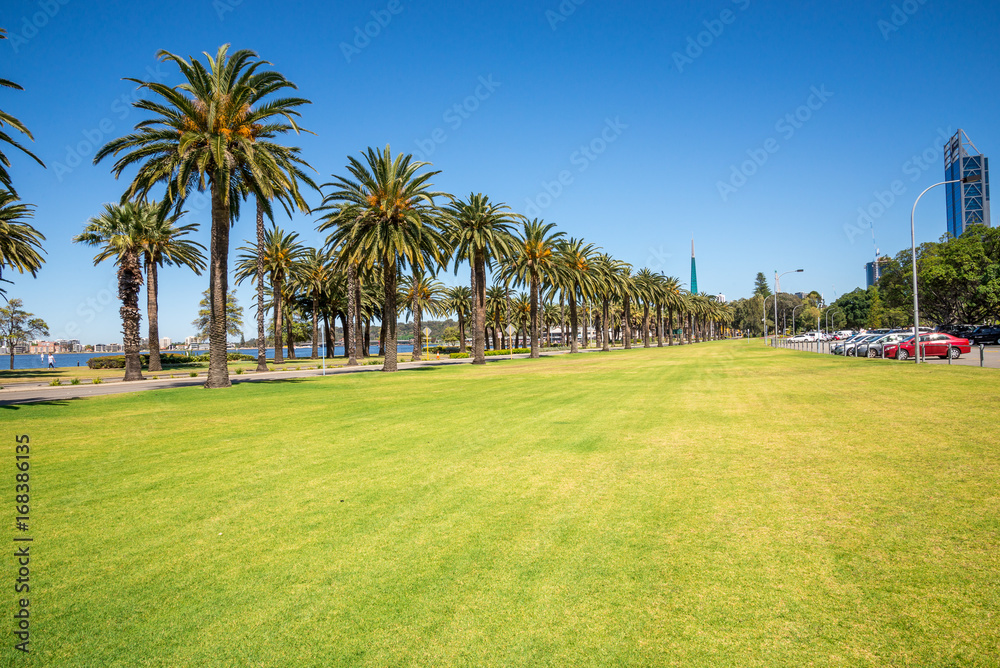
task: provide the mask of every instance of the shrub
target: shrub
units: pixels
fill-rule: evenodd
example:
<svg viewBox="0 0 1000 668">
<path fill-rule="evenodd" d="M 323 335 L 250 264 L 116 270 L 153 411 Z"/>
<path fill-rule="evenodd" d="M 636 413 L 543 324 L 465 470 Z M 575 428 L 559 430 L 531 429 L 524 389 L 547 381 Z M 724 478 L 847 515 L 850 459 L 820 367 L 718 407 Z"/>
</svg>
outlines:
<svg viewBox="0 0 1000 668">
<path fill-rule="evenodd" d="M 242 375 L 244 373 L 244 369 L 240 368 L 241 369 L 237 369 L 235 373 L 238 375 Z"/>
<path fill-rule="evenodd" d="M 504 350 L 490 350 L 485 352 L 485 356 L 494 356 L 511 355 L 512 353 L 510 349 Z M 513 350 L 513 354 L 525 354 L 530 353 L 530 348 L 517 348 Z"/>
<path fill-rule="evenodd" d="M 459 346 L 440 346 L 436 347 L 431 347 L 429 350 L 431 354 L 450 354 L 459 352 L 460 348 Z"/>
<path fill-rule="evenodd" d="M 121 356 L 106 356 L 90 358 L 87 362 L 88 367 L 92 369 L 125 369 L 125 355 Z M 161 362 L 165 365 L 176 365 L 189 363 L 192 360 L 183 355 L 169 353 L 171 354 L 161 354 Z M 141 355 L 141 366 L 148 367 L 149 359 L 149 355 Z"/>
<path fill-rule="evenodd" d="M 197 372 L 193 372 L 193 371 L 189 373 L 190 378 L 191 377 L 197 377 Z"/>
<path fill-rule="evenodd" d="M 376 360 L 371 360 L 363 363 L 363 365 L 382 365 L 383 363 L 382 361 Z"/>
<path fill-rule="evenodd" d="M 58 379 L 54 379 L 48 384 L 51 386 L 60 386 L 62 382 Z"/>
<path fill-rule="evenodd" d="M 99 377 L 97 377 L 92 380 L 92 384 L 99 384 L 103 383 L 103 380 Z"/>
<path fill-rule="evenodd" d="M 231 353 L 227 353 L 227 361 L 256 361 L 258 357 L 240 353 Z M 206 362 L 210 361 L 210 356 L 208 353 L 189 357 L 190 361 L 197 362 Z"/>
<path fill-rule="evenodd" d="M 468 358 L 470 357 L 469 353 L 451 353 L 450 356 L 451 359 L 463 359 Z"/>
<path fill-rule="evenodd" d="M 80 379 L 78 378 L 73 378 L 70 384 L 73 385 L 79 385 L 80 383 Z"/>
</svg>

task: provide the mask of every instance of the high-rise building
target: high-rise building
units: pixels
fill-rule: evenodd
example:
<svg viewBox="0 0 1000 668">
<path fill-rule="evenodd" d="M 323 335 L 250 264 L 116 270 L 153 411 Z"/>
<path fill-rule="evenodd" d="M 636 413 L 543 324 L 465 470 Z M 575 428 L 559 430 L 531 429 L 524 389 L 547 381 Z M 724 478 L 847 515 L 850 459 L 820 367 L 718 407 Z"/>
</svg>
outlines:
<svg viewBox="0 0 1000 668">
<path fill-rule="evenodd" d="M 866 287 L 877 285 L 881 275 L 883 265 L 890 259 L 885 256 L 879 256 L 876 261 L 870 262 L 865 264 L 866 280 Z"/>
<path fill-rule="evenodd" d="M 160 350 L 166 350 L 170 348 L 172 342 L 169 337 L 162 337 L 160 340 Z"/>
<path fill-rule="evenodd" d="M 692 240 L 691 270 L 690 291 L 693 294 L 698 294 L 697 279 L 696 266 L 694 242 L 693 237 Z"/>
<path fill-rule="evenodd" d="M 955 181 L 974 175 L 981 176 L 980 180 L 972 183 L 950 183 L 946 185 L 947 232 L 953 237 L 959 237 L 968 226 L 976 224 L 991 226 L 988 159 L 975 146 L 963 130 L 959 129 L 944 147 L 945 178 L 949 181 Z"/>
</svg>

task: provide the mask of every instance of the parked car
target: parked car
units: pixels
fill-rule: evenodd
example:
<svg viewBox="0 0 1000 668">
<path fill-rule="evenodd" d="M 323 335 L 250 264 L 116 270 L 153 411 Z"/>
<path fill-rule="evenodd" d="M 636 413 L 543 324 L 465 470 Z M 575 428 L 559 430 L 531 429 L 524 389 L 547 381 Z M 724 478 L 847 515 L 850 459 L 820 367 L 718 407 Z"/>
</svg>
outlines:
<svg viewBox="0 0 1000 668">
<path fill-rule="evenodd" d="M 936 356 L 945 359 L 950 355 L 952 359 L 957 359 L 962 354 L 967 354 L 971 352 L 971 347 L 967 339 L 957 337 L 941 332 L 935 332 L 920 335 L 920 347 L 926 357 Z M 885 346 L 886 357 L 892 357 L 902 360 L 906 360 L 914 356 L 913 335 L 903 341 L 895 344 L 889 344 Z"/>
<path fill-rule="evenodd" d="M 985 325 L 977 328 L 965 337 L 969 340 L 971 344 L 993 344 L 1000 345 L 1000 325 Z"/>
<path fill-rule="evenodd" d="M 841 330 L 833 333 L 833 340 L 845 340 L 855 335 L 857 333 L 853 330 Z"/>
<path fill-rule="evenodd" d="M 968 338 L 969 335 L 979 327 L 977 325 L 963 324 L 950 324 L 948 325 L 943 325 L 938 327 L 935 331 L 962 338 Z"/>
<path fill-rule="evenodd" d="M 857 346 L 857 355 L 872 358 L 878 358 L 883 356 L 883 349 L 886 345 L 899 343 L 907 338 L 912 338 L 912 332 L 908 332 L 901 330 L 879 335 L 875 338 L 862 343 Z"/>
<path fill-rule="evenodd" d="M 834 345 L 832 351 L 836 355 L 852 355 L 855 347 L 858 343 L 871 337 L 878 336 L 865 333 L 860 333 L 852 336 L 839 343 Z"/>
</svg>

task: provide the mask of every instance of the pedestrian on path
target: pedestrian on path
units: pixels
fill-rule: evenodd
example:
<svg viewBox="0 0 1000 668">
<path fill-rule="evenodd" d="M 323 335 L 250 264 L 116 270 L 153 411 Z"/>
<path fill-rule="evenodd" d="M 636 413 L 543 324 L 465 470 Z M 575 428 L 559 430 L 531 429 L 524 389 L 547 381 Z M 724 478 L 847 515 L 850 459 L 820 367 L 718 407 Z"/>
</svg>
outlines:
<svg viewBox="0 0 1000 668">
<path fill-rule="evenodd" d="M 54 365 L 54 360 L 55 362 L 54 356 L 51 352 L 48 356 L 48 368 L 55 368 Z"/>
</svg>

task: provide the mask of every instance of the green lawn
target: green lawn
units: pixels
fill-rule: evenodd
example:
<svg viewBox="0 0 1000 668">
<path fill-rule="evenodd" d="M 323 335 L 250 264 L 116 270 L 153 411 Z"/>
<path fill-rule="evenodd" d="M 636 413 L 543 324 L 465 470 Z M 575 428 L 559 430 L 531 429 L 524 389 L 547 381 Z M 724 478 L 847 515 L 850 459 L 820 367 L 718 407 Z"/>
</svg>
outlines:
<svg viewBox="0 0 1000 668">
<path fill-rule="evenodd" d="M 723 342 L 692 346 L 334 377 L 244 384 L 222 392 L 190 388 L 0 410 L 7 441 L 6 488 L 13 489 L 13 433 L 30 433 L 32 446 L 32 660 L 17 656 L 5 631 L 0 666 L 393 666 L 397 665 L 612 666 L 997 665 L 1000 648 L 1000 375 L 994 370 L 845 359 L 766 349 L 758 342 Z M 3 565 L 5 629 L 13 626 L 12 558 Z M 12 491 L 5 511 L 13 521 Z"/>
</svg>

